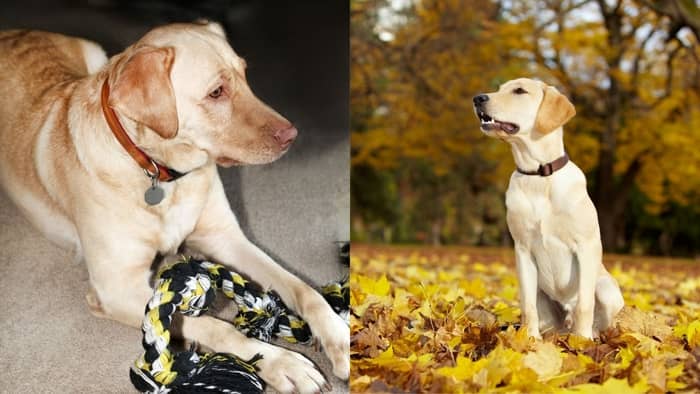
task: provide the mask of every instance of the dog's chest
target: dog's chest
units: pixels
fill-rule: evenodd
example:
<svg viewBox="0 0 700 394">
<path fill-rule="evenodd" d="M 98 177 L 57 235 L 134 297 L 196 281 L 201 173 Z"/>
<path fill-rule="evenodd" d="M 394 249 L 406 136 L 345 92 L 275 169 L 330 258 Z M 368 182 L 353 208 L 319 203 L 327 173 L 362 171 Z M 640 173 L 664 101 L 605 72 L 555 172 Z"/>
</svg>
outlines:
<svg viewBox="0 0 700 394">
<path fill-rule="evenodd" d="M 159 252 L 164 253 L 175 253 L 187 236 L 192 233 L 205 206 L 207 194 L 205 192 L 208 188 L 202 185 L 199 189 L 197 185 L 189 184 L 162 184 L 165 194 L 165 199 L 157 206 L 153 209 L 157 214 L 159 218 L 157 222 L 158 229 L 157 243 Z"/>
<path fill-rule="evenodd" d="M 533 179 L 533 182 L 525 182 L 511 181 L 506 195 L 507 217 L 510 231 L 515 240 L 528 245 L 534 241 L 545 236 L 550 236 L 555 230 L 552 226 L 556 212 L 551 200 L 551 185 L 539 179 Z"/>
<path fill-rule="evenodd" d="M 552 190 L 552 184 L 545 179 L 529 179 L 524 182 L 511 182 L 506 196 L 508 226 L 515 241 L 526 248 L 537 267 L 538 276 L 537 281 L 538 287 L 554 299 L 563 302 L 575 294 L 577 270 L 575 256 L 573 250 L 573 238 L 569 229 L 570 215 L 557 205 L 557 190 Z"/>
</svg>

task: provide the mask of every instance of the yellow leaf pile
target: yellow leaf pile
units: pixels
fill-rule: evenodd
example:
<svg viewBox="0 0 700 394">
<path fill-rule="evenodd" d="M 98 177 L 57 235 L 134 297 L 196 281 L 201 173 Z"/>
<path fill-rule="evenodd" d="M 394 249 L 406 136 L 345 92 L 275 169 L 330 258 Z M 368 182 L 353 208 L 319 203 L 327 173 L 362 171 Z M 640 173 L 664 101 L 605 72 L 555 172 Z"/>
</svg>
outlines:
<svg viewBox="0 0 700 394">
<path fill-rule="evenodd" d="M 594 341 L 564 333 L 547 333 L 542 342 L 531 339 L 519 326 L 518 285 L 511 251 L 504 249 L 398 247 L 353 245 L 351 280 L 351 347 L 352 373 L 350 385 L 351 392 L 516 393 L 633 393 L 700 392 L 700 264 L 696 262 L 615 256 L 606 257 L 606 265 L 622 287 L 626 305 L 617 318 L 614 326 Z"/>
</svg>

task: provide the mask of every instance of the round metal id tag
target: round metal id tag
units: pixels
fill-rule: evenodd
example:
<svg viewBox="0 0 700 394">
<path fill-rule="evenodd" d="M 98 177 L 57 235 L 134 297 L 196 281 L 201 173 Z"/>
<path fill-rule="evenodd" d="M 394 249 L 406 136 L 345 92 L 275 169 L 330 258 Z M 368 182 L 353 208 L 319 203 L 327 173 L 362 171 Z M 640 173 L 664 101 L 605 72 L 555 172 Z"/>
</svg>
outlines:
<svg viewBox="0 0 700 394">
<path fill-rule="evenodd" d="M 156 184 L 154 184 L 145 191 L 144 197 L 146 203 L 152 206 L 159 204 L 164 198 L 164 191 L 161 187 Z"/>
<path fill-rule="evenodd" d="M 155 175 L 151 173 L 148 170 L 144 169 L 145 174 L 151 179 L 151 186 L 146 191 L 144 195 L 145 202 L 150 206 L 154 206 L 160 203 L 164 199 L 165 193 L 163 189 L 159 185 L 160 168 L 158 166 L 152 159 L 151 162 L 156 171 Z"/>
</svg>

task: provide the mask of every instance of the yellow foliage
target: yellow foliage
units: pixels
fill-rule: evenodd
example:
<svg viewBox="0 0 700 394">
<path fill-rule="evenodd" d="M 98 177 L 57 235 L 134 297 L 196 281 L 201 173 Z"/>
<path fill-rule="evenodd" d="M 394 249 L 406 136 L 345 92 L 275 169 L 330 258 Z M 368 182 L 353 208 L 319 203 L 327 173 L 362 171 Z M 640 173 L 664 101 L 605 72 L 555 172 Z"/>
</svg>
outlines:
<svg viewBox="0 0 700 394">
<path fill-rule="evenodd" d="M 698 200 L 700 156 L 700 90 L 688 71 L 696 68 L 696 59 L 700 52 L 693 36 L 688 35 L 689 45 L 679 50 L 672 63 L 673 75 L 667 92 L 667 58 L 675 48 L 672 43 L 649 45 L 640 50 L 640 36 L 651 30 L 661 36 L 667 33 L 667 22 L 637 1 L 625 1 L 621 18 L 624 34 L 619 45 L 609 45 L 609 33 L 601 18 L 590 18 L 597 8 L 587 10 L 588 18 L 574 12 L 561 15 L 564 25 L 542 25 L 544 15 L 556 14 L 558 2 L 510 2 L 509 11 L 499 9 L 497 3 L 471 0 L 422 0 L 405 9 L 403 22 L 381 23 L 375 19 L 379 8 L 392 8 L 384 2 L 353 1 L 351 53 L 352 166 L 366 165 L 379 170 L 406 168 L 427 164 L 438 178 L 455 172 L 468 156 L 475 155 L 488 164 L 477 176 L 498 189 L 503 189 L 513 166 L 509 146 L 484 138 L 473 112 L 471 98 L 480 92 L 491 91 L 504 81 L 521 76 L 537 77 L 555 85 L 574 99 L 579 114 L 565 128 L 565 141 L 570 156 L 587 172 L 596 170 L 603 145 L 601 134 L 615 128 L 614 174 L 621 177 L 637 162 L 642 162 L 641 169 L 633 173 L 636 185 L 649 199 L 647 210 L 658 215 L 671 201 L 686 205 Z M 615 81 L 624 96 L 618 119 L 609 119 L 608 101 L 611 81 Z M 393 40 L 380 40 L 377 30 L 385 30 L 393 34 Z M 611 59 L 620 59 L 617 64 L 609 65 Z"/>
<path fill-rule="evenodd" d="M 611 378 L 606 381 L 601 385 L 595 384 L 586 384 L 575 386 L 570 389 L 564 389 L 555 391 L 555 393 L 562 394 L 609 394 L 613 393 L 618 394 L 642 394 L 648 392 L 649 388 L 645 381 L 641 380 L 632 386 L 631 387 L 627 380 Z"/>
<path fill-rule="evenodd" d="M 385 275 L 383 275 L 377 280 L 359 275 L 357 279 L 359 287 L 362 288 L 364 293 L 369 294 L 380 296 L 385 296 L 389 294 L 390 289 L 390 285 Z"/>
<path fill-rule="evenodd" d="M 533 352 L 529 352 L 524 358 L 524 365 L 537 373 L 538 376 L 541 381 L 549 380 L 559 374 L 561 370 L 563 362 L 563 355 L 560 349 L 552 343 L 548 342 L 539 342 L 536 346 L 536 350 Z"/>
<path fill-rule="evenodd" d="M 695 291 L 700 276 L 698 267 L 688 270 L 689 263 L 678 263 L 684 270 L 640 259 L 633 262 L 617 263 L 610 271 L 620 284 L 626 301 L 644 299 L 645 311 L 628 304 L 616 318 L 614 327 L 602 334 L 602 339 L 592 340 L 566 333 L 545 333 L 542 342 L 528 337 L 526 327 L 518 327 L 519 313 L 517 290 L 504 292 L 502 288 L 517 284 L 512 254 L 484 254 L 481 249 L 451 248 L 437 252 L 411 248 L 371 247 L 353 244 L 353 266 L 350 279 L 352 292 L 356 293 L 351 300 L 351 347 L 353 375 L 349 384 L 352 392 L 381 391 L 471 393 L 515 392 L 572 393 L 625 393 L 695 391 L 700 390 L 700 375 L 692 371 L 700 359 L 700 292 Z"/>
</svg>

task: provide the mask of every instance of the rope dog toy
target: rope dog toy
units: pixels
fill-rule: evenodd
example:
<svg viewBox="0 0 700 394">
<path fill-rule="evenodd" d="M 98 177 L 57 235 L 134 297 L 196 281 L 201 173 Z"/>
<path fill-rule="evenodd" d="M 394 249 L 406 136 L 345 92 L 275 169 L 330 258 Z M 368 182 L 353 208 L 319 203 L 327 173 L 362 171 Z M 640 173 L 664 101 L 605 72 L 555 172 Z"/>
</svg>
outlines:
<svg viewBox="0 0 700 394">
<path fill-rule="evenodd" d="M 216 353 L 198 354 L 193 348 L 173 355 L 169 348 L 172 316 L 176 311 L 189 316 L 198 316 L 205 312 L 215 299 L 216 290 L 220 290 L 238 305 L 238 313 L 233 321 L 234 325 L 248 336 L 269 342 L 273 337 L 281 337 L 289 342 L 308 344 L 312 342 L 312 334 L 306 322 L 291 312 L 274 291 L 265 292 L 256 284 L 227 269 L 221 265 L 191 258 L 185 258 L 165 268 L 159 274 L 153 297 L 148 302 L 142 327 L 144 354 L 138 358 L 130 370 L 131 383 L 141 392 L 156 393 L 202 393 L 213 392 L 236 393 L 262 393 L 266 385 L 256 373 L 256 363 L 263 357 L 258 354 L 249 360 L 243 360 L 231 354 Z M 339 282 L 322 287 L 322 294 L 331 307 L 349 323 L 349 292 L 348 281 Z"/>
</svg>

